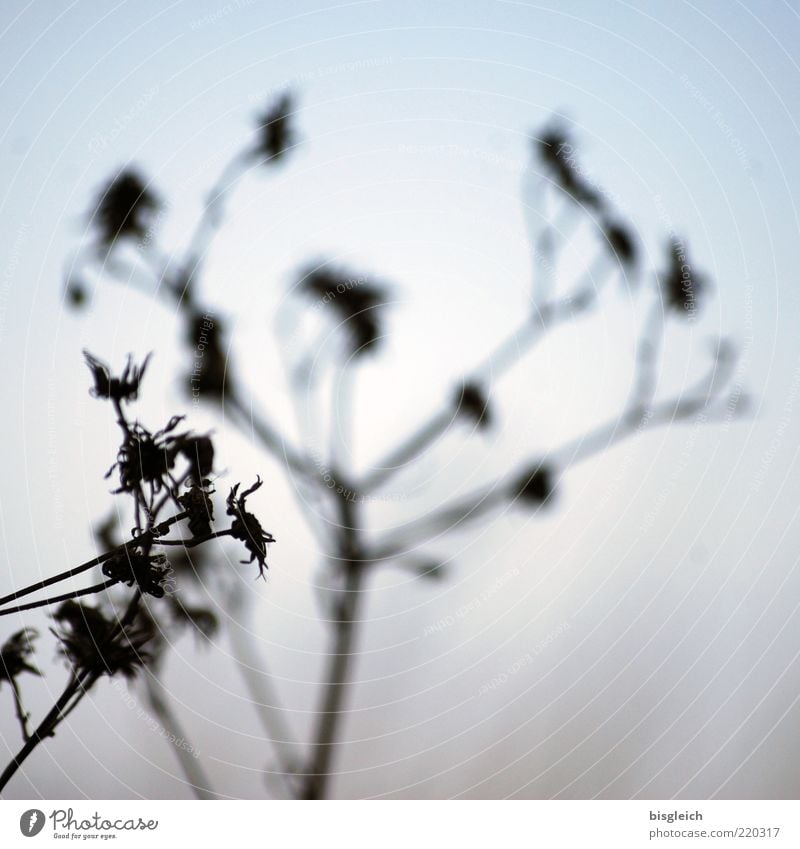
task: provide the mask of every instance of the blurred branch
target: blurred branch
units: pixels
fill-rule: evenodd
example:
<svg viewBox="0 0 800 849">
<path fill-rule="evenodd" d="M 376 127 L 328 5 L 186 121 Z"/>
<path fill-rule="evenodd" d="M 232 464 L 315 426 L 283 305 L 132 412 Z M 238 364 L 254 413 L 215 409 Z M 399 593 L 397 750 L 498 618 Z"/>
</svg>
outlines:
<svg viewBox="0 0 800 849">
<path fill-rule="evenodd" d="M 168 695 L 156 672 L 145 672 L 145 687 L 148 704 L 168 736 L 173 736 L 176 741 L 180 739 L 186 741 L 188 737 L 170 704 Z M 171 745 L 193 795 L 199 800 L 214 800 L 219 798 L 211 789 L 210 782 L 198 760 L 183 746 Z"/>
<path fill-rule="evenodd" d="M 237 582 L 224 596 L 228 615 L 228 631 L 233 655 L 265 735 L 274 749 L 280 775 L 286 786 L 290 799 L 296 796 L 294 781 L 297 771 L 297 744 L 290 730 L 287 716 L 272 685 L 272 679 L 263 659 L 249 638 L 250 634 L 243 621 L 246 613 L 246 599 Z"/>
<path fill-rule="evenodd" d="M 488 379 L 497 379 L 519 362 L 544 336 L 546 332 L 589 311 L 596 306 L 601 292 L 614 270 L 603 253 L 596 258 L 579 283 L 569 295 L 554 299 L 540 307 L 503 341 L 468 375 L 455 384 L 456 390 L 461 386 L 472 383 L 480 384 Z M 433 415 L 395 449 L 375 465 L 373 470 L 355 485 L 358 492 L 369 493 L 383 485 L 410 462 L 418 457 L 441 435 L 448 429 L 453 419 L 453 409 L 449 405 Z"/>
<path fill-rule="evenodd" d="M 546 462 L 562 472 L 581 461 L 604 451 L 622 441 L 655 427 L 689 420 L 697 416 L 707 417 L 716 413 L 723 415 L 729 411 L 714 406 L 721 396 L 721 389 L 731 378 L 735 357 L 724 340 L 718 347 L 711 369 L 688 394 L 683 393 L 659 403 L 642 405 L 637 396 L 633 406 L 628 406 L 622 414 L 574 439 L 548 454 Z M 380 540 L 367 556 L 368 562 L 376 562 L 401 556 L 411 548 L 438 535 L 457 530 L 483 516 L 492 509 L 515 501 L 518 495 L 514 484 L 532 463 L 528 463 L 463 497 L 448 503 L 434 511 L 397 529 L 386 539 Z"/>
</svg>

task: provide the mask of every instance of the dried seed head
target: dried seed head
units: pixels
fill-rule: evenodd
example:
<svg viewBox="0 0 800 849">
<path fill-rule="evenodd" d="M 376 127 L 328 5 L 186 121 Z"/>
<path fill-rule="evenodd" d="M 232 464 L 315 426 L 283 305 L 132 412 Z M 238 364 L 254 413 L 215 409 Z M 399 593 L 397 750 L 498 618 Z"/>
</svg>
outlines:
<svg viewBox="0 0 800 849">
<path fill-rule="evenodd" d="M 135 366 L 132 357 L 129 355 L 126 365 L 120 377 L 112 377 L 107 365 L 95 357 L 90 352 L 83 350 L 84 356 L 94 380 L 94 386 L 90 391 L 94 398 L 109 399 L 119 402 L 135 400 L 138 396 L 138 391 L 150 357 L 149 353 L 140 367 Z"/>
<path fill-rule="evenodd" d="M 151 661 L 152 655 L 149 647 L 144 648 L 153 638 L 156 632 L 152 620 L 146 621 L 140 616 L 134 623 L 123 628 L 120 622 L 110 620 L 97 608 L 71 601 L 65 601 L 52 616 L 60 627 L 53 632 L 61 642 L 60 652 L 78 671 L 111 676 L 120 674 L 127 678 L 133 678 L 142 666 Z"/>
<path fill-rule="evenodd" d="M 489 400 L 483 388 L 478 383 L 467 382 L 461 388 L 456 397 L 456 413 L 469 419 L 480 429 L 485 429 L 491 426 L 493 417 L 489 408 Z"/>
<path fill-rule="evenodd" d="M 131 586 L 136 585 L 143 594 L 151 595 L 156 598 L 162 598 L 165 593 L 164 584 L 170 572 L 166 559 L 164 555 L 150 555 L 136 550 L 126 549 L 105 562 L 102 567 L 103 574 L 109 578 Z"/>
<path fill-rule="evenodd" d="M 231 526 L 232 536 L 244 543 L 245 547 L 250 554 L 249 560 L 240 562 L 245 563 L 257 562 L 259 567 L 259 576 L 263 576 L 266 569 L 267 544 L 276 541 L 271 534 L 264 530 L 259 520 L 246 509 L 246 499 L 264 484 L 258 477 L 256 483 L 239 496 L 238 491 L 241 484 L 236 484 L 231 490 L 227 500 L 227 514 L 235 518 Z"/>
<path fill-rule="evenodd" d="M 37 675 L 42 674 L 28 662 L 34 651 L 33 642 L 38 636 L 38 632 L 31 628 L 24 628 L 13 634 L 0 648 L 0 684 L 4 681 L 11 682 L 22 672 L 27 672 Z"/>
<path fill-rule="evenodd" d="M 294 135 L 291 123 L 291 114 L 294 108 L 293 98 L 288 93 L 284 93 L 272 103 L 259 118 L 258 125 L 259 130 L 255 154 L 259 159 L 268 164 L 272 164 L 281 159 L 294 144 Z"/>
<path fill-rule="evenodd" d="M 134 169 L 129 168 L 123 170 L 107 184 L 97 200 L 95 210 L 91 220 L 97 231 L 101 246 L 108 250 L 119 239 L 130 237 L 140 239 L 145 237 L 150 227 L 153 214 L 158 210 L 161 204 L 156 195 L 149 189 L 146 181 Z"/>
<path fill-rule="evenodd" d="M 522 474 L 513 485 L 513 497 L 522 502 L 537 506 L 542 505 L 549 501 L 555 492 L 555 484 L 552 469 L 540 463 Z"/>
</svg>

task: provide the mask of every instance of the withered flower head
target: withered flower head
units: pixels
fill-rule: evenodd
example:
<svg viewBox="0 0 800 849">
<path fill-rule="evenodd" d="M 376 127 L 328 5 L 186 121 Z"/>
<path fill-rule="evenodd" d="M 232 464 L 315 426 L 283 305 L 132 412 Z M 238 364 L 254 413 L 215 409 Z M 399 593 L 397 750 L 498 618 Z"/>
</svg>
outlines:
<svg viewBox="0 0 800 849">
<path fill-rule="evenodd" d="M 134 169 L 129 168 L 123 170 L 108 183 L 98 198 L 92 221 L 97 229 L 101 245 L 107 248 L 111 247 L 117 239 L 131 237 L 140 239 L 146 236 L 151 223 L 152 216 L 160 208 L 160 202 L 156 195 L 149 189 L 145 180 Z"/>
<path fill-rule="evenodd" d="M 105 476 L 109 477 L 116 467 L 120 477 L 120 486 L 115 492 L 136 492 L 142 483 L 149 484 L 156 493 L 165 485 L 169 485 L 169 481 L 165 480 L 173 467 L 182 442 L 186 435 L 175 436 L 171 433 L 182 420 L 183 416 L 174 416 L 164 429 L 153 434 L 138 422 L 132 425 L 118 453 L 117 461 Z"/>
<path fill-rule="evenodd" d="M 118 402 L 135 400 L 138 396 L 139 387 L 151 355 L 147 354 L 141 366 L 135 366 L 132 358 L 129 354 L 126 365 L 120 377 L 112 377 L 107 365 L 95 357 L 90 352 L 83 350 L 84 356 L 94 380 L 94 386 L 89 392 L 96 398 L 114 400 Z"/>
<path fill-rule="evenodd" d="M 600 192 L 583 177 L 575 161 L 574 147 L 565 131 L 559 128 L 550 128 L 544 130 L 541 136 L 534 138 L 534 147 L 540 159 L 556 183 L 578 203 L 599 212 L 605 208 L 604 200 Z"/>
<path fill-rule="evenodd" d="M 667 271 L 661 275 L 660 284 L 667 308 L 691 316 L 697 311 L 704 292 L 708 287 L 705 276 L 697 273 L 687 258 L 684 243 L 675 237 L 669 246 Z"/>
<path fill-rule="evenodd" d="M 195 436 L 186 435 L 178 440 L 175 446 L 178 453 L 188 461 L 190 469 L 190 478 L 193 483 L 200 484 L 211 475 L 213 469 L 214 447 L 209 435 Z"/>
<path fill-rule="evenodd" d="M 42 674 L 35 668 L 28 661 L 34 651 L 32 643 L 38 636 L 38 632 L 31 628 L 24 628 L 11 636 L 0 648 L 0 684 L 4 681 L 12 682 L 21 672 L 27 672 L 37 675 Z"/>
<path fill-rule="evenodd" d="M 291 117 L 294 107 L 293 99 L 290 94 L 284 93 L 272 102 L 258 120 L 258 126 L 259 132 L 255 151 L 255 155 L 264 162 L 271 164 L 280 160 L 294 144 L 294 135 L 291 123 Z"/>
<path fill-rule="evenodd" d="M 211 523 L 214 517 L 213 510 L 213 504 L 210 496 L 213 491 L 199 484 L 192 484 L 186 493 L 179 497 L 178 501 L 188 514 L 188 526 L 193 538 L 205 537 L 211 533 Z"/>
<path fill-rule="evenodd" d="M 153 653 L 145 645 L 152 640 L 156 632 L 152 622 L 139 617 L 132 624 L 123 628 L 120 622 L 109 620 L 98 608 L 67 600 L 59 606 L 53 617 L 60 627 L 53 632 L 61 642 L 60 653 L 80 672 L 112 675 L 121 674 L 127 678 L 133 678 L 144 664 L 150 662 Z"/>
<path fill-rule="evenodd" d="M 457 414 L 469 419 L 480 429 L 486 429 L 492 425 L 492 416 L 489 406 L 489 401 L 482 386 L 473 382 L 467 382 L 462 386 L 455 399 Z"/>
<path fill-rule="evenodd" d="M 188 377 L 189 390 L 193 398 L 205 397 L 218 400 L 224 397 L 225 392 L 230 390 L 231 378 L 229 374 L 228 361 L 224 336 L 224 327 L 216 315 L 213 319 L 201 313 L 189 311 L 185 340 L 191 352 L 191 367 Z"/>
<path fill-rule="evenodd" d="M 171 599 L 171 605 L 174 623 L 178 626 L 186 626 L 197 632 L 199 636 L 209 640 L 213 638 L 219 629 L 219 620 L 213 611 L 207 608 L 186 605 L 176 596 Z"/>
<path fill-rule="evenodd" d="M 265 532 L 259 520 L 246 509 L 246 499 L 264 484 L 258 476 L 256 483 L 238 496 L 240 484 L 236 484 L 231 490 L 227 500 L 227 515 L 235 517 L 231 526 L 232 536 L 244 543 L 247 550 L 251 555 L 249 560 L 240 562 L 247 563 L 257 562 L 259 567 L 259 576 L 263 577 L 264 571 L 268 568 L 266 562 L 267 544 L 276 541 L 270 533 Z"/>
<path fill-rule="evenodd" d="M 143 594 L 151 595 L 156 598 L 162 598 L 165 594 L 164 583 L 170 571 L 164 555 L 150 555 L 134 549 L 126 549 L 103 563 L 102 572 L 107 577 L 126 584 L 131 587 L 135 584 Z"/>
<path fill-rule="evenodd" d="M 636 264 L 638 252 L 633 234 L 627 225 L 620 222 L 606 220 L 602 227 L 607 246 L 623 268 L 632 269 Z"/>
<path fill-rule="evenodd" d="M 374 349 L 381 339 L 383 314 L 389 298 L 388 289 L 365 276 L 352 274 L 342 269 L 332 269 L 321 267 L 313 267 L 301 273 L 298 290 L 319 305 L 330 309 L 345 326 L 350 336 L 354 355 L 360 355 Z"/>
<path fill-rule="evenodd" d="M 538 506 L 544 504 L 550 500 L 555 490 L 555 484 L 552 469 L 540 463 L 525 471 L 513 485 L 513 497 L 524 503 Z"/>
</svg>

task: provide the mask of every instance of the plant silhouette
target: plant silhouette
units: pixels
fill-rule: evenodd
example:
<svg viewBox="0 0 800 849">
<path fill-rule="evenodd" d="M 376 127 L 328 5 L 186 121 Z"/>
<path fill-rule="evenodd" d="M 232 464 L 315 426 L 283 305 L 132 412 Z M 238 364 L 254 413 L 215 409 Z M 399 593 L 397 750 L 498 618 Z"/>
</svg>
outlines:
<svg viewBox="0 0 800 849">
<path fill-rule="evenodd" d="M 181 373 L 186 395 L 211 403 L 225 420 L 252 435 L 290 478 L 296 491 L 319 505 L 326 522 L 322 532 L 310 510 L 303 515 L 325 546 L 325 566 L 332 578 L 322 600 L 330 637 L 313 730 L 304 752 L 292 739 L 274 693 L 263 693 L 264 679 L 246 672 L 265 665 L 241 634 L 234 644 L 254 704 L 277 756 L 289 795 L 307 799 L 327 798 L 335 768 L 343 713 L 361 645 L 359 640 L 371 575 L 386 562 L 410 563 L 424 576 L 442 578 L 441 570 L 426 562 L 421 569 L 412 551 L 432 538 L 483 521 L 511 503 L 534 512 L 562 504 L 561 483 L 573 465 L 649 428 L 685 421 L 724 419 L 737 401 L 729 390 L 737 355 L 729 340 L 720 339 L 697 382 L 671 398 L 658 395 L 658 365 L 668 339 L 667 322 L 693 319 L 710 288 L 677 238 L 668 241 L 665 268 L 657 270 L 655 287 L 636 285 L 646 278 L 636 231 L 580 169 L 573 141 L 564 128 L 551 124 L 532 139 L 532 167 L 539 176 L 538 188 L 556 210 L 549 221 L 532 225 L 528 234 L 534 262 L 534 285 L 530 310 L 483 362 L 455 380 L 437 408 L 365 474 L 353 472 L 332 438 L 330 456 L 320 460 L 318 449 L 301 433 L 289 435 L 249 403 L 251 395 L 236 364 L 232 317 L 220 317 L 203 302 L 199 282 L 216 233 L 226 223 L 225 205 L 235 186 L 255 169 L 273 171 L 289 163 L 296 141 L 298 108 L 294 99 L 284 94 L 266 108 L 245 145 L 221 171 L 182 256 L 161 249 L 154 225 L 160 194 L 137 168 L 123 169 L 100 191 L 90 219 L 91 238 L 77 253 L 66 289 L 75 308 L 87 308 L 84 274 L 97 270 L 128 283 L 147 279 L 146 290 L 175 312 L 179 336 L 190 355 L 202 344 L 203 358 Z M 131 674 L 143 663 L 157 669 L 163 647 L 150 624 L 139 621 L 139 602 L 145 595 L 159 596 L 166 562 L 151 550 L 174 544 L 177 554 L 170 562 L 179 575 L 197 575 L 203 559 L 194 564 L 189 548 L 224 534 L 244 544 L 247 560 L 265 573 L 267 546 L 273 539 L 246 504 L 262 484 L 259 477 L 249 488 L 232 487 L 225 505 L 231 526 L 214 534 L 210 483 L 213 449 L 209 438 L 180 431 L 177 416 L 155 433 L 124 419 L 122 406 L 135 399 L 148 360 L 137 368 L 130 361 L 119 378 L 111 378 L 102 362 L 87 356 L 94 381 L 93 394 L 114 404 L 124 437 L 113 471 L 119 479 L 118 493 L 133 497 L 139 535 L 96 560 L 108 581 L 133 588 L 134 598 L 115 626 L 100 613 L 69 598 L 56 611 L 64 652 L 73 665 L 74 678 L 55 710 L 25 744 L 30 747 L 54 731 L 64 709 L 103 674 Z M 536 452 L 489 483 L 376 537 L 365 518 L 363 505 L 459 421 L 465 434 L 492 428 L 499 419 L 488 390 L 489 381 L 518 365 L 551 330 L 603 310 L 607 292 L 614 281 L 637 290 L 643 329 L 630 331 L 638 346 L 630 392 L 618 414 L 544 456 Z M 297 310 L 314 310 L 340 337 L 340 374 L 354 381 L 363 361 L 378 362 L 393 286 L 320 259 L 299 269 L 295 290 Z M 579 225 L 590 227 L 597 257 L 578 280 L 553 282 L 559 259 Z M 145 608 L 157 623 L 161 614 L 174 627 L 193 626 L 202 637 L 213 634 L 218 624 L 212 612 L 167 594 L 168 614 Z M 296 404 L 308 383 L 308 361 L 302 357 L 290 370 L 289 391 Z M 227 612 L 233 628 L 248 604 L 237 588 L 228 589 Z M 187 520 L 190 537 L 176 541 L 164 537 L 169 526 Z M 101 657 L 93 655 L 86 644 L 87 634 L 100 633 Z M 170 502 L 180 512 L 158 525 L 156 514 Z M 125 243 L 139 239 L 142 249 L 134 259 L 125 251 Z M 153 703 L 167 704 L 163 690 L 153 696 Z M 17 593 L 0 600 L 6 606 L 24 595 Z M 181 476 L 174 473 L 179 460 L 189 465 Z M 107 546 L 112 528 L 100 527 Z M 346 392 L 336 403 L 348 405 Z"/>
</svg>

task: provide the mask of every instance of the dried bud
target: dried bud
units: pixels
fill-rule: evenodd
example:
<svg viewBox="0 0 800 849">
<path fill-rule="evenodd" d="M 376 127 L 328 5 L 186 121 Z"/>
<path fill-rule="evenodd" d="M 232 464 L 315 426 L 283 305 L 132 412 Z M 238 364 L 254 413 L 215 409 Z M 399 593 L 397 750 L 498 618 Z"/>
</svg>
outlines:
<svg viewBox="0 0 800 849">
<path fill-rule="evenodd" d="M 259 118 L 259 134 L 255 153 L 263 162 L 271 164 L 280 160 L 294 144 L 294 138 L 290 117 L 293 110 L 293 100 L 289 94 L 285 93 L 275 100 Z"/>
<path fill-rule="evenodd" d="M 190 532 L 195 539 L 207 536 L 211 533 L 211 523 L 214 517 L 212 501 L 210 497 L 210 491 L 199 485 L 192 485 L 185 494 L 179 497 L 178 501 L 188 514 L 188 523 Z"/>
<path fill-rule="evenodd" d="M 107 619 L 98 608 L 66 600 L 52 617 L 61 627 L 53 632 L 61 642 L 60 653 L 80 672 L 112 676 L 119 673 L 128 678 L 134 677 L 141 666 L 151 661 L 152 652 L 144 647 L 156 634 L 152 620 L 143 621 L 141 617 L 131 625 L 123 627 L 120 622 Z"/>
<path fill-rule="evenodd" d="M 492 416 L 489 407 L 489 401 L 482 387 L 475 383 L 465 383 L 456 397 L 457 414 L 469 419 L 480 429 L 486 429 L 492 425 Z"/>
<path fill-rule="evenodd" d="M 108 366 L 84 349 L 84 356 L 94 381 L 94 386 L 90 391 L 94 398 L 109 399 L 119 402 L 135 400 L 138 396 L 138 391 L 150 357 L 149 353 L 140 367 L 134 365 L 132 357 L 129 355 L 126 365 L 120 377 L 112 377 Z"/>
<path fill-rule="evenodd" d="M 259 566 L 259 576 L 263 576 L 264 572 L 268 567 L 266 562 L 267 544 L 276 541 L 269 532 L 265 532 L 259 520 L 246 509 L 246 499 L 264 484 L 258 477 L 256 483 L 238 496 L 240 484 L 236 484 L 231 490 L 227 500 L 227 514 L 235 518 L 231 526 L 232 536 L 244 543 L 247 550 L 251 555 L 249 560 L 240 562 L 247 563 L 257 562 Z"/>
<path fill-rule="evenodd" d="M 623 267 L 629 270 L 635 266 L 637 258 L 637 249 L 633 235 L 627 225 L 617 222 L 606 221 L 603 225 L 603 232 L 609 249 Z"/>
<path fill-rule="evenodd" d="M 165 594 L 164 583 L 170 571 L 164 555 L 151 555 L 130 549 L 126 549 L 103 563 L 102 570 L 103 574 L 109 578 L 131 586 L 136 585 L 143 594 L 151 595 L 156 598 L 162 598 Z"/>
<path fill-rule="evenodd" d="M 697 273 L 687 259 L 684 244 L 678 239 L 674 239 L 669 246 L 668 267 L 665 273 L 660 278 L 661 289 L 668 308 L 687 316 L 693 316 L 699 307 L 699 303 L 707 284 L 705 277 Z"/>
<path fill-rule="evenodd" d="M 38 636 L 38 632 L 31 628 L 24 628 L 11 636 L 0 648 L 0 684 L 4 681 L 11 683 L 21 672 L 28 672 L 35 675 L 41 674 L 36 668 L 30 665 L 28 661 L 34 651 L 32 643 Z"/>
<path fill-rule="evenodd" d="M 550 468 L 540 463 L 522 474 L 513 486 L 513 497 L 523 502 L 534 505 L 543 505 L 551 499 L 555 489 L 553 474 Z"/>
<path fill-rule="evenodd" d="M 108 183 L 98 199 L 92 221 L 97 229 L 101 245 L 109 249 L 117 240 L 125 237 L 144 238 L 150 227 L 152 217 L 161 205 L 156 195 L 148 188 L 144 179 L 134 170 L 128 169 L 122 171 Z"/>
<path fill-rule="evenodd" d="M 338 322 L 343 324 L 350 336 L 353 355 L 361 355 L 376 348 L 383 334 L 382 319 L 389 295 L 387 288 L 376 283 L 365 276 L 352 274 L 342 269 L 338 270 L 315 267 L 302 273 L 298 289 L 318 305 L 326 307 L 335 313 Z"/>
</svg>

